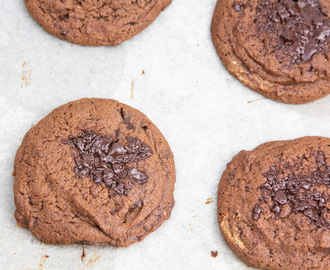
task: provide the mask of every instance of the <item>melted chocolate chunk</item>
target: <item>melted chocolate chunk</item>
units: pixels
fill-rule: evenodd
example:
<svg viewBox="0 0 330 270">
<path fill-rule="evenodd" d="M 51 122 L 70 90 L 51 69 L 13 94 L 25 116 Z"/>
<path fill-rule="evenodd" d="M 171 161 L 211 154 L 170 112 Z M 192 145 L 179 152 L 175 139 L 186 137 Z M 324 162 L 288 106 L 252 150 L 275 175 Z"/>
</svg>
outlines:
<svg viewBox="0 0 330 270">
<path fill-rule="evenodd" d="M 233 8 L 236 10 L 234 11 L 240 12 L 244 9 L 245 5 L 243 3 L 239 2 L 237 4 L 236 2 L 233 6 Z"/>
<path fill-rule="evenodd" d="M 274 215 L 277 220 L 280 216 L 283 205 L 287 204 L 290 206 L 291 212 L 289 213 L 301 213 L 307 217 L 319 227 L 325 226 L 330 228 L 330 224 L 326 217 L 329 211 L 326 206 L 326 203 L 329 197 L 325 192 L 318 191 L 317 188 L 325 187 L 326 189 L 330 188 L 330 167 L 326 162 L 325 156 L 322 151 L 318 151 L 316 155 L 316 160 L 317 170 L 313 171 L 308 174 L 294 174 L 294 171 L 297 170 L 297 165 L 291 166 L 287 163 L 282 166 L 273 166 L 263 175 L 267 180 L 261 187 L 261 197 L 258 202 L 254 207 L 252 211 L 252 217 L 254 220 L 258 220 L 262 212 L 260 204 L 270 199 L 272 204 L 269 206 Z M 283 175 L 283 171 L 287 172 L 285 178 Z M 305 157 L 302 157 L 299 166 Z"/>
<path fill-rule="evenodd" d="M 279 0 L 275 1 L 269 0 L 261 0 L 256 10 L 258 16 L 256 22 L 258 31 L 265 33 L 276 33 L 278 37 L 276 43 L 275 49 L 278 50 L 278 58 L 281 60 L 284 56 L 289 57 L 291 64 L 296 64 L 305 63 L 311 60 L 313 55 L 322 52 L 326 53 L 328 49 L 328 44 L 330 40 L 330 21 L 327 15 L 322 10 L 322 8 L 318 0 Z M 274 45 L 269 45 L 270 49 L 274 49 Z"/>
<path fill-rule="evenodd" d="M 150 147 L 136 138 L 128 137 L 127 140 L 127 146 L 122 144 L 110 136 L 98 134 L 90 130 L 85 130 L 76 137 L 72 136 L 62 142 L 69 145 L 74 151 L 74 160 L 76 165 L 73 170 L 80 179 L 83 175 L 91 179 L 98 185 L 104 184 L 115 193 L 113 195 L 118 194 L 127 195 L 134 183 L 143 184 L 148 181 L 147 175 L 133 167 L 131 167 L 127 164 L 136 163 L 141 160 L 149 158 L 153 154 Z"/>
<path fill-rule="evenodd" d="M 258 220 L 260 217 L 261 212 L 262 214 L 262 209 L 259 205 L 255 205 L 255 207 L 253 209 L 252 217 L 254 220 Z"/>
<path fill-rule="evenodd" d="M 126 127 L 129 129 L 134 129 L 133 125 L 129 122 L 129 118 L 125 116 L 127 115 L 125 113 L 122 107 L 120 110 L 120 113 L 123 120 L 123 123 L 128 126 Z"/>
</svg>

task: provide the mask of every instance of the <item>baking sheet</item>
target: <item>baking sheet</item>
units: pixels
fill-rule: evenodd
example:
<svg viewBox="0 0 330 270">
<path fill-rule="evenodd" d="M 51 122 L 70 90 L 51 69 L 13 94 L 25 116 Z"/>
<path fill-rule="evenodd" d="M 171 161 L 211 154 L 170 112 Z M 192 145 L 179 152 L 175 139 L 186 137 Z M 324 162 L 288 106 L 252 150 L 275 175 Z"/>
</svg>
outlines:
<svg viewBox="0 0 330 270">
<path fill-rule="evenodd" d="M 330 96 L 305 105 L 288 105 L 269 100 L 249 90 L 228 74 L 215 52 L 210 35 L 210 23 L 216 0 L 175 0 L 150 27 L 134 38 L 117 47 L 90 48 L 74 45 L 56 38 L 43 31 L 26 11 L 23 0 L 2 1 L 0 12 L 0 54 L 2 65 L 0 76 L 0 168 L 1 172 L 0 187 L 0 264 L 2 269 L 217 269 L 247 269 L 244 263 L 237 259 L 224 242 L 220 234 L 216 218 L 216 202 L 205 203 L 216 199 L 217 185 L 228 161 L 242 149 L 251 149 L 266 141 L 288 139 L 309 135 L 330 136 Z M 13 216 L 14 210 L 12 185 L 14 180 L 11 174 L 15 153 L 28 129 L 57 106 L 84 97 L 112 98 L 141 110 L 157 125 L 169 142 L 174 153 L 177 171 L 177 181 L 175 193 L 176 203 L 171 219 L 144 240 L 127 248 L 97 247 L 85 246 L 85 258 L 82 246 L 56 246 L 44 245 L 34 238 L 28 230 L 17 227 Z M 211 250 L 220 252 L 216 258 L 211 257 Z"/>
</svg>

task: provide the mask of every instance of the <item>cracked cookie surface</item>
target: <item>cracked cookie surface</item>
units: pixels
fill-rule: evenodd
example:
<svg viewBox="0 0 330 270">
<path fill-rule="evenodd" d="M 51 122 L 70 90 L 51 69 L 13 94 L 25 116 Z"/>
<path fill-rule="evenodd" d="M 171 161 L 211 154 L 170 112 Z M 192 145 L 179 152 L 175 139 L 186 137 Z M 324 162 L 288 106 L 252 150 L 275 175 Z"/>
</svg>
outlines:
<svg viewBox="0 0 330 270">
<path fill-rule="evenodd" d="M 329 83 L 330 79 L 330 2 L 326 0 L 219 0 L 215 8 L 211 29 L 212 39 L 217 52 L 228 71 L 249 88 L 273 100 L 296 104 L 306 103 L 320 98 L 330 93 Z"/>
<path fill-rule="evenodd" d="M 47 244 L 88 244 L 95 245 L 128 246 L 143 239 L 169 218 L 174 204 L 175 167 L 173 155 L 167 142 L 155 125 L 142 113 L 128 106 L 113 100 L 99 99 L 81 99 L 64 105 L 55 109 L 27 132 L 17 152 L 14 165 L 14 182 L 15 216 L 18 225 L 30 229 L 34 236 Z"/>
<path fill-rule="evenodd" d="M 117 45 L 139 33 L 154 21 L 157 17 L 171 2 L 171 0 L 25 0 L 26 7 L 32 16 L 46 31 L 55 36 L 73 43 L 88 46 Z"/>
<path fill-rule="evenodd" d="M 287 270 L 292 269 L 330 269 L 330 139 L 323 137 L 305 137 L 289 141 L 276 141 L 263 144 L 251 151 L 242 151 L 229 163 L 221 178 L 218 191 L 218 222 L 225 241 L 238 257 L 250 266 L 265 269 Z"/>
</svg>

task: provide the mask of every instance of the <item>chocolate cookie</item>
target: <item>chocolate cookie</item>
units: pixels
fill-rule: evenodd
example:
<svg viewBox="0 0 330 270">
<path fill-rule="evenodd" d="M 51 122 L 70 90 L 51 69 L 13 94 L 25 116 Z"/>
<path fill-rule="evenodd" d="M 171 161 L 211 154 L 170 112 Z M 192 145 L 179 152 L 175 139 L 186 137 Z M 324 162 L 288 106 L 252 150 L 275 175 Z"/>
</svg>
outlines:
<svg viewBox="0 0 330 270">
<path fill-rule="evenodd" d="M 174 204 L 173 194 L 175 181 L 175 169 L 173 155 L 167 142 L 155 125 L 142 113 L 130 107 L 113 100 L 99 99 L 82 99 L 62 106 L 54 110 L 28 131 L 16 155 L 13 175 L 15 176 L 14 193 L 16 209 L 15 215 L 18 225 L 30 229 L 34 236 L 47 244 L 88 244 L 95 245 L 128 246 L 143 239 L 169 218 Z"/>
<path fill-rule="evenodd" d="M 276 141 L 263 144 L 251 151 L 242 151 L 228 164 L 219 184 L 218 195 L 218 221 L 223 236 L 229 246 L 237 256 L 250 266 L 265 269 L 298 269 L 330 269 L 330 138 L 318 137 L 306 137 L 289 141 Z"/>
<path fill-rule="evenodd" d="M 326 0 L 218 0 L 214 13 L 211 30 L 213 42 L 217 52 L 229 72 L 244 84 L 253 90 L 273 100 L 296 104 L 305 103 L 318 99 L 330 93 L 330 49 L 330 17 L 330 2 Z"/>
<path fill-rule="evenodd" d="M 139 33 L 154 21 L 159 14 L 170 4 L 172 0 L 46 0 L 25 0 L 26 7 L 35 20 L 48 32 L 55 36 L 73 43 L 88 46 L 117 45 Z"/>
</svg>

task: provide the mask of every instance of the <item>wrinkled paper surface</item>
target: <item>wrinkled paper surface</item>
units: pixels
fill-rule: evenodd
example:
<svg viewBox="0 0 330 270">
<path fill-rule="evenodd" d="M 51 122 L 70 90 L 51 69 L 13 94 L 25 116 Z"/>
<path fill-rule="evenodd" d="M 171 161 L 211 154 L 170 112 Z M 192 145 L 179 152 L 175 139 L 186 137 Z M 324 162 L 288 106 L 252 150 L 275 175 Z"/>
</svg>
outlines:
<svg viewBox="0 0 330 270">
<path fill-rule="evenodd" d="M 216 202 L 218 181 L 227 163 L 242 149 L 250 150 L 267 141 L 291 139 L 308 135 L 330 136 L 330 96 L 305 105 L 290 105 L 268 100 L 245 87 L 228 73 L 217 56 L 211 40 L 210 31 L 211 20 L 216 0 L 175 0 L 157 19 L 153 24 L 139 35 L 117 47 L 84 47 L 68 43 L 46 33 L 31 17 L 26 10 L 23 0 L 2 1 L 0 12 L 0 57 L 2 64 L 0 75 L 0 168 L 1 172 L 0 187 L 0 222 L 1 226 L 0 243 L 0 264 L 2 269 L 109 269 L 113 270 L 136 269 L 218 269 L 239 270 L 248 268 L 227 247 L 222 237 L 217 223 Z M 177 178 L 175 193 L 176 204 L 173 210 L 171 219 L 144 240 L 127 248 L 99 247 L 85 246 L 86 257 L 82 259 L 82 246 L 57 246 L 45 245 L 33 237 L 29 230 L 17 227 L 14 217 L 13 186 L 12 168 L 16 151 L 27 131 L 54 108 L 70 101 L 85 97 L 112 98 L 141 110 L 158 126 L 168 141 L 175 155 Z M 219 251 L 218 257 L 212 258 L 211 251 Z M 214 199 L 213 203 L 205 204 L 209 200 Z"/>
</svg>

